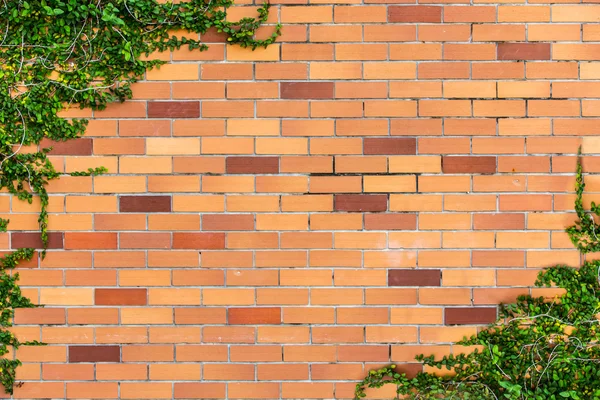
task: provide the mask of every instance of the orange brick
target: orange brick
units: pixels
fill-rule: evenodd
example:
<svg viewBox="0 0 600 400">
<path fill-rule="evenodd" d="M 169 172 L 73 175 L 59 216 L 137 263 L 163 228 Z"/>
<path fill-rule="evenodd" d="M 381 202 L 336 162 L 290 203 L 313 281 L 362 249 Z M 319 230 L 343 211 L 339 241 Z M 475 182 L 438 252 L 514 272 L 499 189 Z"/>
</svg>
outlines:
<svg viewBox="0 0 600 400">
<path fill-rule="evenodd" d="M 265 79 L 269 80 L 280 79 L 306 79 L 308 75 L 307 64 L 299 63 L 290 63 L 280 64 L 263 63 L 255 65 L 255 78 L 261 80 Z"/>
<path fill-rule="evenodd" d="M 287 44 L 283 44 L 281 50 L 281 59 L 285 61 L 328 61 L 334 59 L 334 46 L 331 44 L 296 44 L 291 43 Z"/>
<path fill-rule="evenodd" d="M 451 98 L 468 98 L 472 97 L 473 93 L 478 93 L 478 97 L 496 97 L 496 85 L 492 82 L 476 82 L 447 81 L 443 83 L 444 97 Z"/>
<path fill-rule="evenodd" d="M 500 64 L 494 62 L 484 63 L 474 63 L 472 67 L 472 79 L 520 79 L 524 78 L 524 62 L 504 62 Z"/>
<path fill-rule="evenodd" d="M 470 26 L 465 24 L 457 25 L 445 24 L 447 25 L 423 25 L 419 26 L 419 39 L 423 41 L 432 41 L 436 42 L 443 41 L 468 41 L 471 35 Z"/>
<path fill-rule="evenodd" d="M 419 100 L 419 116 L 433 116 L 437 117 L 446 116 L 471 116 L 471 102 L 463 100 Z"/>
<path fill-rule="evenodd" d="M 579 40 L 581 36 L 581 26 L 578 24 L 529 24 L 527 36 L 529 41 L 556 41 L 575 40 Z M 548 31 L 551 26 L 552 30 Z"/>
<path fill-rule="evenodd" d="M 227 83 L 227 97 L 234 99 L 262 99 L 275 98 L 279 97 L 279 89 L 277 84 L 273 82 L 250 83 L 234 82 Z"/>
<path fill-rule="evenodd" d="M 362 28 L 360 25 L 332 26 L 323 26 L 315 25 L 309 27 L 309 38 L 311 42 L 358 42 L 362 41 Z M 317 8 L 315 5 L 313 8 Z"/>
<path fill-rule="evenodd" d="M 353 193 L 361 192 L 362 188 L 362 181 L 361 177 L 349 176 L 347 177 L 311 177 L 310 182 L 310 193 L 342 193 L 355 192 Z"/>
<path fill-rule="evenodd" d="M 534 63 L 527 63 L 526 67 L 527 71 L 527 78 L 536 79 L 558 78 L 563 79 L 577 78 L 579 71 L 577 62 L 563 62 L 559 63 L 545 62 L 536 62 Z M 585 68 L 591 64 L 582 64 L 581 71 L 581 78 L 586 79 L 587 72 L 587 68 Z"/>
<path fill-rule="evenodd" d="M 390 60 L 442 60 L 442 48 L 441 44 L 390 44 L 389 54 Z"/>
<path fill-rule="evenodd" d="M 371 62 L 367 63 L 363 63 L 363 71 L 364 79 L 414 79 L 416 76 L 416 63 L 412 62 L 395 63 L 385 62 Z"/>
<path fill-rule="evenodd" d="M 498 6 L 498 22 L 550 22 L 550 7 L 546 6 Z"/>
<path fill-rule="evenodd" d="M 385 6 L 375 6 L 363 7 L 360 9 L 350 6 L 336 6 L 334 10 L 334 22 L 336 23 L 379 22 L 387 22 L 387 11 Z"/>
<path fill-rule="evenodd" d="M 474 29 L 473 41 L 515 41 L 524 40 L 525 36 L 525 25 L 477 25 Z"/>
<path fill-rule="evenodd" d="M 404 41 L 414 41 L 416 38 L 416 26 L 387 25 L 364 25 L 364 37 L 365 41 L 370 42 Z M 421 40 L 427 40 L 422 38 L 421 38 Z"/>
<path fill-rule="evenodd" d="M 473 103 L 473 116 L 498 117 L 525 116 L 525 101 L 515 100 L 475 100 Z"/>
<path fill-rule="evenodd" d="M 390 97 L 403 97 L 407 98 L 422 97 L 442 97 L 442 84 L 439 82 L 390 82 Z"/>
<path fill-rule="evenodd" d="M 152 81 L 160 81 L 183 80 L 198 80 L 199 76 L 199 69 L 197 64 L 188 63 L 184 64 L 167 64 L 156 68 L 146 73 L 146 79 Z"/>
<path fill-rule="evenodd" d="M 333 10 L 331 6 L 299 6 L 301 7 L 288 8 L 290 9 L 283 8 L 281 18 L 283 23 L 323 23 L 332 22 Z"/>
</svg>

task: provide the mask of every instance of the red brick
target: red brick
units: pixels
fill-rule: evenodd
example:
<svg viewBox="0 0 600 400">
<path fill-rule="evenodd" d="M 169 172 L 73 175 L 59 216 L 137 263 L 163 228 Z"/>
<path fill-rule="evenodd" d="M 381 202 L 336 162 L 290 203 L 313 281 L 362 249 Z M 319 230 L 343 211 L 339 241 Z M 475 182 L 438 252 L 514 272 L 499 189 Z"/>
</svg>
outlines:
<svg viewBox="0 0 600 400">
<path fill-rule="evenodd" d="M 471 308 L 461 307 L 459 308 L 445 308 L 444 316 L 445 324 L 448 325 L 484 324 L 488 324 L 496 321 L 497 315 L 497 307 L 475 307 Z"/>
<path fill-rule="evenodd" d="M 474 229 L 491 230 L 520 230 L 525 229 L 525 215 L 521 213 L 501 213 L 497 214 L 474 214 L 473 219 L 473 225 Z"/>
<path fill-rule="evenodd" d="M 119 234 L 119 244 L 121 249 L 141 249 L 164 248 L 171 248 L 171 235 L 168 233 L 140 232 L 136 233 L 131 233 L 123 232 Z"/>
<path fill-rule="evenodd" d="M 221 383 L 195 382 L 191 383 L 185 382 L 176 382 L 174 385 L 174 399 L 221 399 L 226 397 L 226 387 L 225 383 Z"/>
<path fill-rule="evenodd" d="M 196 101 L 187 101 L 183 102 L 171 101 L 162 101 L 160 102 L 148 102 L 148 117 L 153 118 L 200 118 L 200 102 Z"/>
<path fill-rule="evenodd" d="M 279 173 L 279 157 L 227 157 L 226 162 L 226 173 L 231 174 L 275 174 Z"/>
<path fill-rule="evenodd" d="M 392 269 L 388 271 L 388 286 L 441 286 L 441 270 L 435 269 L 413 270 Z"/>
<path fill-rule="evenodd" d="M 470 174 L 477 173 L 492 174 L 496 172 L 496 157 L 486 156 L 442 156 L 442 171 L 445 173 L 466 173 Z"/>
<path fill-rule="evenodd" d="M 387 211 L 387 195 L 374 195 L 352 194 L 336 194 L 334 200 L 334 207 L 335 211 L 360 212 L 371 211 L 369 212 L 383 211 Z"/>
<path fill-rule="evenodd" d="M 364 214 L 364 228 L 367 230 L 417 230 L 417 218 L 416 214 L 406 213 L 400 213 L 396 214 Z"/>
<path fill-rule="evenodd" d="M 65 249 L 117 249 L 117 233 L 87 232 L 65 232 Z"/>
<path fill-rule="evenodd" d="M 120 346 L 68 346 L 68 359 L 70 363 L 83 362 L 121 362 Z"/>
<path fill-rule="evenodd" d="M 171 212 L 171 196 L 121 196 L 119 200 L 119 208 L 120 212 L 134 212 L 139 213 L 162 212 Z"/>
<path fill-rule="evenodd" d="M 399 22 L 402 23 L 415 23 L 419 22 L 428 23 L 440 23 L 442 20 L 442 7 L 436 6 L 410 6 L 403 5 L 399 6 L 388 6 L 388 22 L 393 23 Z"/>
<path fill-rule="evenodd" d="M 147 289 L 95 289 L 95 305 L 147 305 Z"/>
<path fill-rule="evenodd" d="M 40 143 L 40 149 L 48 148 L 52 148 L 49 154 L 52 155 L 58 155 L 79 156 L 92 155 L 93 149 L 93 140 L 86 138 L 79 138 L 65 141 L 52 141 L 48 139 L 43 139 Z"/>
<path fill-rule="evenodd" d="M 273 307 L 263 308 L 253 307 L 251 308 L 229 308 L 228 313 L 228 322 L 230 325 L 251 324 L 251 325 L 258 324 L 262 325 L 265 324 L 281 324 L 281 307 Z"/>
<path fill-rule="evenodd" d="M 280 95 L 282 99 L 334 99 L 334 87 L 333 83 L 327 82 L 282 82 L 280 85 Z"/>
<path fill-rule="evenodd" d="M 40 249 L 44 247 L 40 232 L 13 232 L 11 235 L 11 249 L 28 248 Z M 51 249 L 61 249 L 64 247 L 63 242 L 63 232 L 48 232 L 48 243 L 46 248 Z"/>
<path fill-rule="evenodd" d="M 499 43 L 497 49 L 497 56 L 498 60 L 550 60 L 550 43 Z"/>
<path fill-rule="evenodd" d="M 386 362 L 389 360 L 390 350 L 389 345 L 371 345 L 367 346 L 355 345 L 341 345 L 337 347 L 337 353 L 338 361 L 345 362 Z"/>
<path fill-rule="evenodd" d="M 416 154 L 416 139 L 412 138 L 387 138 L 383 139 L 375 138 L 364 138 L 364 154 L 369 155 L 412 155 Z"/>
<path fill-rule="evenodd" d="M 185 233 L 175 232 L 173 235 L 173 249 L 200 249 L 204 250 L 219 249 L 225 249 L 225 233 Z"/>
</svg>

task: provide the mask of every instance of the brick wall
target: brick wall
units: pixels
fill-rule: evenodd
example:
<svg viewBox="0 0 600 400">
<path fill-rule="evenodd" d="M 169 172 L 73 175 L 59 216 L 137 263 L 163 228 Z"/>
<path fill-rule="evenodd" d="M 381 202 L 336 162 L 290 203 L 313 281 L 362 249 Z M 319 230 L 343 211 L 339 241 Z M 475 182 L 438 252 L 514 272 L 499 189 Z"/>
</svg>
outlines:
<svg viewBox="0 0 600 400">
<path fill-rule="evenodd" d="M 224 45 L 217 34 L 206 35 L 211 48 L 205 52 L 183 50 L 161 56 L 173 62 L 147 74 L 145 81 L 135 85 L 135 100 L 95 113 L 86 138 L 57 145 L 51 154 L 58 169 L 66 172 L 104 165 L 111 173 L 98 177 L 65 177 L 50 184 L 50 248 L 46 259 L 20 269 L 24 292 L 48 307 L 17 312 L 15 330 L 21 339 L 43 340 L 49 347 L 20 349 L 19 398 L 350 398 L 355 384 L 370 368 L 394 362 L 413 372 L 419 369 L 412 356 L 421 352 L 441 355 L 461 349 L 450 344 L 495 318 L 495 305 L 527 291 L 539 268 L 561 262 L 577 266 L 579 258 L 562 229 L 573 222 L 575 154 L 582 143 L 586 172 L 599 172 L 600 133 L 600 62 L 600 5 L 544 4 L 544 0 L 507 5 L 484 1 L 444 1 L 418 5 L 326 0 L 310 4 L 274 5 L 270 20 L 284 23 L 282 40 L 265 50 L 250 51 Z M 0 212 L 11 219 L 11 233 L 0 235 L 0 249 L 37 245 L 37 207 L 1 195 Z M 600 192 L 600 179 L 588 176 L 588 193 Z M 254 12 L 250 6 L 233 9 L 236 17 Z M 91 116 L 90 111 L 72 111 L 65 116 Z"/>
</svg>

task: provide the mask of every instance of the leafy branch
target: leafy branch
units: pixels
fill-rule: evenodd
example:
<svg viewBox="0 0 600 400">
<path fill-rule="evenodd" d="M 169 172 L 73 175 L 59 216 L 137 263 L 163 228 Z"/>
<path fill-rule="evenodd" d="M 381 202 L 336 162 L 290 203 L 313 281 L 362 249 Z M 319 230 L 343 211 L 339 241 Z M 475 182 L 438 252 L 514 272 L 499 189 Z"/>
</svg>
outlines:
<svg viewBox="0 0 600 400">
<path fill-rule="evenodd" d="M 422 399 L 523 400 L 600 399 L 600 261 L 587 261 L 579 268 L 557 265 L 541 271 L 535 283 L 536 287 L 558 287 L 564 289 L 564 294 L 549 300 L 543 297 L 519 296 L 514 304 L 500 305 L 500 316 L 498 321 L 476 335 L 458 342 L 459 345 L 476 346 L 474 351 L 468 354 L 447 355 L 438 360 L 433 356 L 418 356 L 417 360 L 438 373 L 420 372 L 412 379 L 396 371 L 396 364 L 373 371 L 356 386 L 355 399 L 366 398 L 366 389 L 392 385 L 396 387 L 397 398 Z M 577 169 L 575 209 L 579 218 L 576 225 L 565 229 L 574 244 L 583 253 L 599 251 L 600 245 L 596 232 L 600 232 L 592 217 L 584 210 L 582 199 L 584 190 L 583 171 L 579 160 Z M 599 207 L 592 203 L 592 213 L 599 215 Z"/>
</svg>

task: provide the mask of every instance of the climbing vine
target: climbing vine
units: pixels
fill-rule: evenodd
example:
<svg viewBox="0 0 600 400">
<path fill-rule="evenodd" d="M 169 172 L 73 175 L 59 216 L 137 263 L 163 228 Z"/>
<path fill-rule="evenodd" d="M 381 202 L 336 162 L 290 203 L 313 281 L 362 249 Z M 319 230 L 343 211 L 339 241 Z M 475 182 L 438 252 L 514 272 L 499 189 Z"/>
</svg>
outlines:
<svg viewBox="0 0 600 400">
<path fill-rule="evenodd" d="M 421 372 L 412 378 L 397 372 L 395 364 L 372 372 L 356 386 L 355 399 L 366 397 L 365 388 L 377 388 L 388 384 L 396 386 L 397 398 L 424 399 L 470 399 L 474 400 L 505 399 L 515 400 L 600 399 L 600 261 L 587 261 L 581 267 L 575 268 L 562 265 L 553 266 L 541 272 L 535 284 L 539 287 L 555 286 L 564 289 L 564 294 L 551 300 L 527 295 L 520 296 L 514 304 L 501 305 L 498 321 L 478 334 L 460 341 L 459 345 L 476 346 L 475 352 L 466 354 L 448 355 L 439 360 L 421 355 L 416 359 L 427 366 L 439 369 L 437 373 Z M 600 250 L 600 226 L 595 222 L 592 214 L 600 217 L 600 207 L 592 203 L 591 213 L 586 213 L 582 201 L 585 184 L 583 180 L 582 165 L 578 163 L 577 171 L 575 208 L 579 221 L 565 231 L 582 254 Z"/>
<path fill-rule="evenodd" d="M 0 0 L 0 187 L 21 200 L 32 202 L 35 195 L 40 199 L 41 206 L 38 221 L 44 248 L 48 241 L 48 193 L 46 189 L 48 182 L 61 176 L 47 157 L 53 142 L 61 142 L 81 137 L 85 132 L 88 120 L 62 118 L 61 111 L 73 107 L 102 110 L 110 103 L 132 98 L 131 86 L 149 70 L 166 63 L 152 58 L 154 53 L 185 48 L 202 52 L 208 48 L 200 40 L 210 28 L 222 34 L 227 43 L 254 49 L 272 44 L 280 34 L 280 25 L 275 25 L 267 39 L 257 39 L 257 31 L 267 20 L 269 13 L 268 3 L 258 8 L 256 16 L 233 21 L 228 18 L 227 11 L 234 0 L 193 0 L 159 3 L 155 0 Z M 0 315 L 0 355 L 6 354 L 9 348 L 34 342 L 21 343 L 9 331 L 15 308 L 35 306 L 22 296 L 18 284 L 18 274 L 11 275 L 10 271 L 20 261 L 34 258 L 34 249 L 22 249 L 0 258 L 0 295 L 2 300 Z M 0 381 L 8 393 L 12 393 L 18 360 L 0 359 Z M 103 168 L 91 168 L 86 171 L 72 172 L 71 176 L 91 176 L 108 172 Z M 8 220 L 0 220 L 0 231 L 6 231 Z"/>
</svg>

